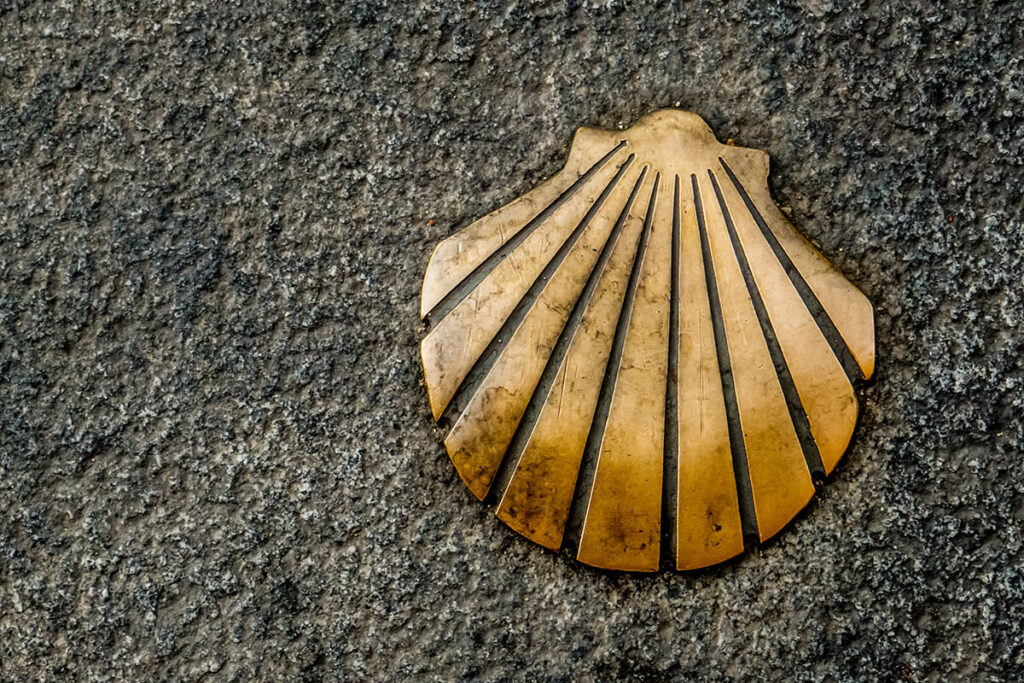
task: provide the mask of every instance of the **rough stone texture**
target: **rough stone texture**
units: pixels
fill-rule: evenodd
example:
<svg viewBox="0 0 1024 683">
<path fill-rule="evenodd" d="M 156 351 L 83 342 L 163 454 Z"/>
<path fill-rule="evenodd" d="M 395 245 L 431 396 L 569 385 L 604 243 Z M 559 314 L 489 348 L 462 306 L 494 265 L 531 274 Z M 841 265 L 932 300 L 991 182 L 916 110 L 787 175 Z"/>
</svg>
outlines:
<svg viewBox="0 0 1024 683">
<path fill-rule="evenodd" d="M 1022 164 L 1024 160 L 1024 12 L 1016 2 L 946 10 L 925 2 L 819 2 L 734 6 L 705 2 L 674 9 L 651 4 L 387 3 L 70 3 L 0 0 L 0 678 L 7 680 L 628 680 L 681 679 L 891 680 L 1012 679 L 1024 675 L 1024 516 Z M 694 574 L 611 575 L 524 542 L 475 501 L 455 475 L 429 417 L 418 361 L 418 288 L 433 244 L 559 169 L 576 125 L 614 126 L 675 103 L 703 115 L 721 138 L 771 153 L 775 197 L 877 307 L 878 369 L 854 445 L 820 497 L 775 543 L 725 567 Z"/>
</svg>

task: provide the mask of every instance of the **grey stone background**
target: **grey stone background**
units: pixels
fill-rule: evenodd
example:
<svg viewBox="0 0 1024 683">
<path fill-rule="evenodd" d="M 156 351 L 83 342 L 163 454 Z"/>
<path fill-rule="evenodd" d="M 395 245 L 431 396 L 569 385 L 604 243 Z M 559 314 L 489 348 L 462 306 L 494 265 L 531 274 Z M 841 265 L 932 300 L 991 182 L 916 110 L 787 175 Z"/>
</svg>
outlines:
<svg viewBox="0 0 1024 683">
<path fill-rule="evenodd" d="M 925 2 L 646 3 L 390 2 L 0 2 L 0 676 L 5 680 L 978 680 L 1014 679 L 1024 674 L 1024 565 L 1022 195 L 1024 68 L 1020 2 L 941 7 Z M 524 542 L 475 501 L 453 472 L 430 418 L 418 362 L 418 289 L 434 243 L 559 169 L 576 125 L 613 127 L 675 103 L 706 118 L 720 137 L 770 152 L 775 197 L 876 306 L 879 364 L 854 445 L 821 496 L 776 542 L 724 567 L 694 574 L 614 575 L 593 570 Z"/>
</svg>

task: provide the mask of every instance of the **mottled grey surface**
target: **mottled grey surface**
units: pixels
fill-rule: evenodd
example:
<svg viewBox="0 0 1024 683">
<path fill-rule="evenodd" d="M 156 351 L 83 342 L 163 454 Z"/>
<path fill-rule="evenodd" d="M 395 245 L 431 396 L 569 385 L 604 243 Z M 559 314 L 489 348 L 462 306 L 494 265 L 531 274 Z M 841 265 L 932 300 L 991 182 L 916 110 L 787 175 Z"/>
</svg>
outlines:
<svg viewBox="0 0 1024 683">
<path fill-rule="evenodd" d="M 1023 253 L 1024 14 L 1018 2 L 942 9 L 925 2 L 817 2 L 723 7 L 709 1 L 674 10 L 651 4 L 385 3 L 70 3 L 0 0 L 0 676 L 5 680 L 304 680 L 1010 679 L 1024 675 Z M 541 550 L 504 527 L 461 485 L 432 426 L 418 363 L 420 279 L 433 244 L 559 169 L 576 125 L 612 127 L 674 103 L 705 116 L 720 137 L 770 152 L 776 198 L 876 305 L 879 364 L 854 446 L 820 498 L 774 543 L 729 566 L 695 574 L 609 575 Z"/>
</svg>

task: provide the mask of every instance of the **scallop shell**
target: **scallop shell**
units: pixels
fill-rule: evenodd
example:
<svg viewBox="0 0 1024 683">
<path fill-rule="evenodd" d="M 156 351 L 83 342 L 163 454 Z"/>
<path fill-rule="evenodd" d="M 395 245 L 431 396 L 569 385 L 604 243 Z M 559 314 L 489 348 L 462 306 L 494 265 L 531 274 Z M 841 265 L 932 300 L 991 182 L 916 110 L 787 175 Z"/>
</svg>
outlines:
<svg viewBox="0 0 1024 683">
<path fill-rule="evenodd" d="M 695 114 L 668 110 L 651 114 L 626 131 L 577 130 L 566 167 L 538 187 L 438 244 L 423 283 L 421 312 L 432 328 L 420 345 L 433 418 L 451 426 L 444 443 L 461 478 L 477 498 L 495 503 L 497 516 L 522 535 L 552 550 L 566 548 L 585 564 L 616 570 L 694 569 L 719 563 L 776 534 L 805 506 L 844 453 L 857 420 L 858 402 L 851 382 L 871 376 L 874 362 L 873 311 L 868 299 L 797 232 L 769 196 L 767 154 L 719 143 L 706 123 Z"/>
</svg>

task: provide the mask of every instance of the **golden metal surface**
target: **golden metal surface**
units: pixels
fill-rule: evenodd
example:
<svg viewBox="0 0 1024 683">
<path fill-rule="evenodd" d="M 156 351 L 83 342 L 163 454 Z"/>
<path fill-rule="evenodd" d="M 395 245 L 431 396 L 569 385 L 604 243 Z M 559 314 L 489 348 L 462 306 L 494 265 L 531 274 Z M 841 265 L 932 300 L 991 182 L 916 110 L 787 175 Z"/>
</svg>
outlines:
<svg viewBox="0 0 1024 683">
<path fill-rule="evenodd" d="M 694 569 L 726 560 L 742 552 L 743 540 L 737 490 L 729 439 L 728 423 L 703 261 L 700 232 L 694 205 L 692 201 L 680 203 L 679 267 L 677 289 L 679 293 L 677 438 L 678 449 L 675 565 L 681 569 Z M 681 193 L 689 184 L 682 180 L 676 184 Z"/>
<path fill-rule="evenodd" d="M 555 551 L 560 547 L 579 469 L 610 353 L 614 331 L 606 323 L 618 315 L 631 273 L 635 249 L 643 227 L 643 214 L 629 213 L 606 266 L 598 274 L 597 286 L 577 328 L 571 334 L 571 341 L 536 423 L 531 432 L 497 510 L 498 516 L 520 533 Z M 646 196 L 651 191 L 645 183 L 640 190 Z"/>
<path fill-rule="evenodd" d="M 665 565 L 689 570 L 719 563 L 776 534 L 809 502 L 819 481 L 835 468 L 850 440 L 859 409 L 852 382 L 872 375 L 874 363 L 873 311 L 869 302 L 793 227 L 769 196 L 765 153 L 721 144 L 698 115 L 671 110 L 651 114 L 626 131 L 577 130 L 567 167 L 534 190 L 440 243 L 432 256 L 424 281 L 421 311 L 432 327 L 420 346 L 433 418 L 452 425 L 444 443 L 462 479 L 478 498 L 497 504 L 496 515 L 518 532 L 553 551 L 566 546 L 582 562 L 607 569 L 653 571 Z"/>
<path fill-rule="evenodd" d="M 594 480 L 588 497 L 577 557 L 581 561 L 597 567 L 647 571 L 656 570 L 659 564 L 662 473 L 664 461 L 665 401 L 668 372 L 668 342 L 669 334 L 672 210 L 671 201 L 658 196 L 660 177 L 656 177 L 655 187 L 650 197 L 640 264 L 638 285 L 629 309 L 620 314 L 620 320 L 627 318 L 624 343 L 617 371 L 607 419 L 602 430 Z"/>
</svg>

